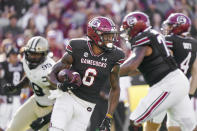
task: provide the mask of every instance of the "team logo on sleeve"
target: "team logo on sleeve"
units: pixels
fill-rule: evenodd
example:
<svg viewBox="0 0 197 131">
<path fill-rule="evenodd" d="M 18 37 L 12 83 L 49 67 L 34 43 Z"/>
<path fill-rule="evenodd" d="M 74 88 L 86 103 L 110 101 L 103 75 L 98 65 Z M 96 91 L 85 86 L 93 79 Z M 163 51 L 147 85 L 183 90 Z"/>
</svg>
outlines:
<svg viewBox="0 0 197 131">
<path fill-rule="evenodd" d="M 177 22 L 180 24 L 185 24 L 186 22 L 186 18 L 183 16 L 178 16 L 177 18 Z"/>
<path fill-rule="evenodd" d="M 137 19 L 135 17 L 131 16 L 132 17 L 128 17 L 127 22 L 128 25 L 131 26 L 137 22 Z"/>
</svg>

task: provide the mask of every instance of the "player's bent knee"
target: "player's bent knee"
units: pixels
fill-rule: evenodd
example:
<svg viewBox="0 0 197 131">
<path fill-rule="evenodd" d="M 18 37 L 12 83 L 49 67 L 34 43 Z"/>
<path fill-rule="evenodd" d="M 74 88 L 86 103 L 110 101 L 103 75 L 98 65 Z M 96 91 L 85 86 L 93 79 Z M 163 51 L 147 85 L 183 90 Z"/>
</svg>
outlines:
<svg viewBox="0 0 197 131">
<path fill-rule="evenodd" d="M 61 129 L 55 127 L 51 127 L 50 126 L 49 131 L 63 131 L 65 130 Z"/>
</svg>

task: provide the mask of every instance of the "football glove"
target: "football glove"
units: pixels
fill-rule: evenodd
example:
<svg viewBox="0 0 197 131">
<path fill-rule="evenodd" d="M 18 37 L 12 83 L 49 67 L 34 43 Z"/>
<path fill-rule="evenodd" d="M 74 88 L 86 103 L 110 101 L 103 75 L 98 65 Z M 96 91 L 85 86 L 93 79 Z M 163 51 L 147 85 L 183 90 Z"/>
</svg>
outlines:
<svg viewBox="0 0 197 131">
<path fill-rule="evenodd" d="M 8 83 L 4 85 L 3 85 L 2 89 L 3 87 L 3 92 L 6 94 L 13 93 L 17 91 L 17 87 L 9 83 Z"/>
<path fill-rule="evenodd" d="M 111 129 L 111 123 L 112 119 L 107 117 L 106 116 L 99 127 L 99 131 L 110 131 Z"/>
<path fill-rule="evenodd" d="M 130 125 L 129 124 L 128 131 L 143 131 L 143 127 L 142 126 L 138 126 Z"/>
<path fill-rule="evenodd" d="M 67 81 L 62 82 L 64 83 L 57 83 L 57 88 L 63 91 L 64 92 L 68 91 L 68 90 L 70 86 L 69 82 Z"/>
<path fill-rule="evenodd" d="M 44 126 L 50 122 L 51 114 L 51 113 L 48 114 L 42 117 L 40 117 L 32 122 L 30 126 L 33 130 L 37 130 L 36 131 L 40 129 Z"/>
<path fill-rule="evenodd" d="M 62 83 L 57 83 L 57 88 L 65 92 L 69 90 L 72 90 L 77 88 L 80 87 L 81 83 L 82 84 L 81 78 L 79 74 L 80 73 L 74 72 L 73 75 L 74 75 L 71 81 L 70 82 L 66 81 L 65 81 Z"/>
</svg>

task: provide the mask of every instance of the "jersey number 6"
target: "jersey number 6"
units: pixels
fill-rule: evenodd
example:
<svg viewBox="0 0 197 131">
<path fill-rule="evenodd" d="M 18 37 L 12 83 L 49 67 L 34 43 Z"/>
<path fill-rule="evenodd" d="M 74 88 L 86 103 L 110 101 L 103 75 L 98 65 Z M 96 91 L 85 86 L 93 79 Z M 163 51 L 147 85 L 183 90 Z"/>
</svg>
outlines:
<svg viewBox="0 0 197 131">
<path fill-rule="evenodd" d="M 82 80 L 83 84 L 87 86 L 90 86 L 94 83 L 95 77 L 97 74 L 97 73 L 96 69 L 92 68 L 88 68 L 85 72 L 85 74 Z"/>
</svg>

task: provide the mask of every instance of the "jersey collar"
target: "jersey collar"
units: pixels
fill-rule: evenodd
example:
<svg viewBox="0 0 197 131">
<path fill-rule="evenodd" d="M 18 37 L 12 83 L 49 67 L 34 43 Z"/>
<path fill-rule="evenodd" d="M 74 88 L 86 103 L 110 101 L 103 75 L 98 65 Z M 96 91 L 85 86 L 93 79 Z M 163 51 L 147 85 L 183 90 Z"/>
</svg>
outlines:
<svg viewBox="0 0 197 131">
<path fill-rule="evenodd" d="M 87 44 L 90 52 L 92 56 L 98 57 L 104 54 L 104 52 L 98 55 L 94 54 L 92 47 L 90 43 L 90 41 L 88 41 Z"/>
</svg>

